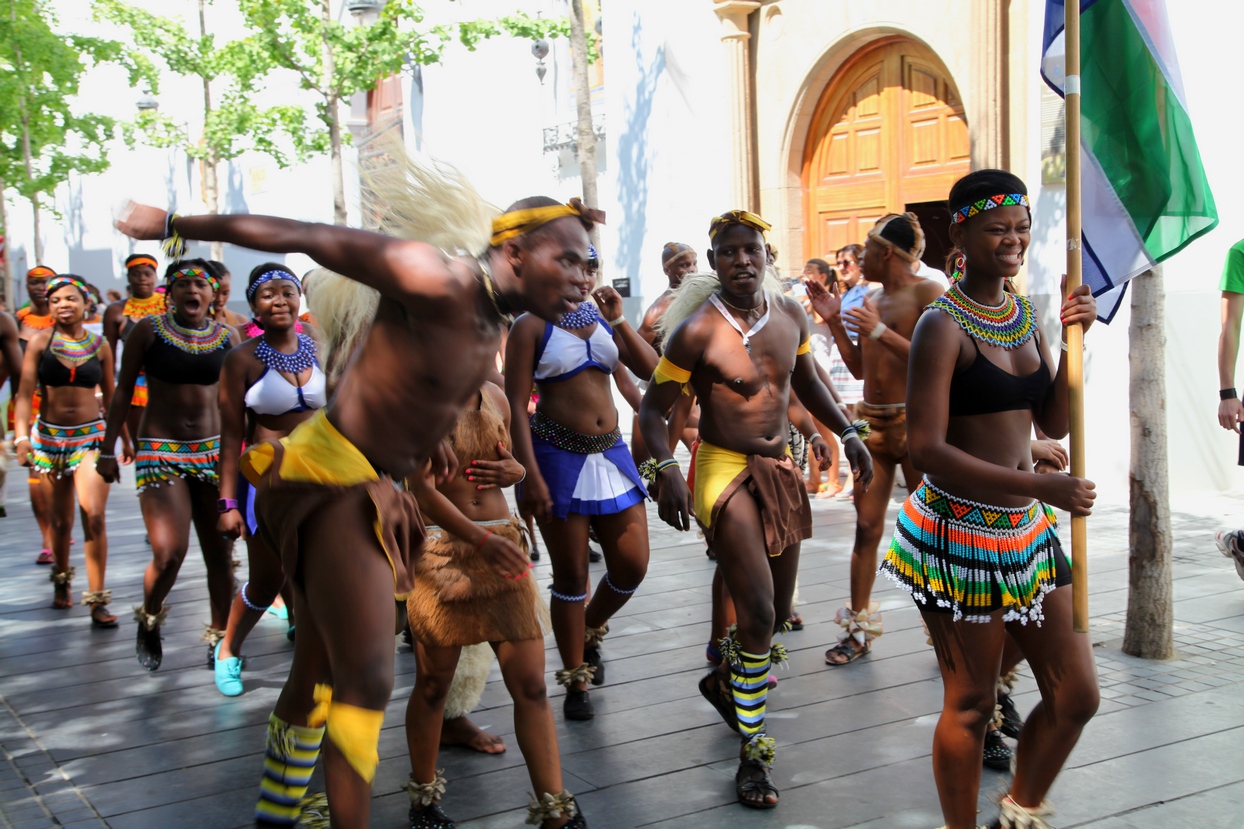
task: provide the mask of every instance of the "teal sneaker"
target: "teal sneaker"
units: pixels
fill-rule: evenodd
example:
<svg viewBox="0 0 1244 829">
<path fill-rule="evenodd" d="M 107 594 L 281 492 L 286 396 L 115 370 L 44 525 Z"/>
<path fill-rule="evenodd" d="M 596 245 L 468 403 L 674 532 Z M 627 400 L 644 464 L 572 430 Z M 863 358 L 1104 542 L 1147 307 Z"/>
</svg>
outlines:
<svg viewBox="0 0 1244 829">
<path fill-rule="evenodd" d="M 216 645 L 214 672 L 216 686 L 223 695 L 231 697 L 240 696 L 243 692 L 243 685 L 241 679 L 242 662 L 240 658 L 234 656 L 223 660 L 220 656 L 220 650 L 223 640 Z"/>
</svg>

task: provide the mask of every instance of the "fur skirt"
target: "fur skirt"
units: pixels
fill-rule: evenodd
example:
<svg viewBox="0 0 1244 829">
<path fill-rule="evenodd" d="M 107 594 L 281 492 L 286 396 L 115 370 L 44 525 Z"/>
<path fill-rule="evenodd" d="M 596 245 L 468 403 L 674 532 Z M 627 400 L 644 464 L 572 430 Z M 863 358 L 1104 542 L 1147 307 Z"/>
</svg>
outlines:
<svg viewBox="0 0 1244 829">
<path fill-rule="evenodd" d="M 422 644 L 440 647 L 473 645 L 484 642 L 517 641 L 543 638 L 548 629 L 548 610 L 537 591 L 532 573 L 516 580 L 506 579 L 494 571 L 472 544 L 458 539 L 439 527 L 429 527 L 422 555 L 415 566 L 414 588 L 407 600 L 407 611 L 412 632 Z M 525 550 L 527 546 L 519 518 L 479 523 Z"/>
</svg>

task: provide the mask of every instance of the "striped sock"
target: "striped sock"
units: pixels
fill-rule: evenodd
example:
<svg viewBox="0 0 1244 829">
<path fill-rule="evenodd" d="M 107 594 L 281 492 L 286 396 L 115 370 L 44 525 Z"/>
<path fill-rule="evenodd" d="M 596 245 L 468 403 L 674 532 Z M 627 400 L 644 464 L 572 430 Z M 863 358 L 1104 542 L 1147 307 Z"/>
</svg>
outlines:
<svg viewBox="0 0 1244 829">
<path fill-rule="evenodd" d="M 771 659 L 770 651 L 758 656 L 739 650 L 737 659 L 731 662 L 732 691 L 741 734 L 748 739 L 764 733 L 764 723 Z"/>
<path fill-rule="evenodd" d="M 270 718 L 259 802 L 256 807 L 256 820 L 267 826 L 296 826 L 300 817 L 300 801 L 305 794 L 316 763 L 325 731 L 324 727 L 311 728 L 291 725 L 272 714 Z"/>
</svg>

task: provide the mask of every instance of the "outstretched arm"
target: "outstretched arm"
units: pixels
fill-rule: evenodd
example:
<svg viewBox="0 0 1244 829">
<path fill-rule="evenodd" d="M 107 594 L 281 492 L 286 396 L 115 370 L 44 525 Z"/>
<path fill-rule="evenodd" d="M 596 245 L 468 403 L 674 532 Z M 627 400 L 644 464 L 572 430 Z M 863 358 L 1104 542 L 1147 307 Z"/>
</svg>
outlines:
<svg viewBox="0 0 1244 829">
<path fill-rule="evenodd" d="M 414 298 L 433 299 L 447 296 L 452 290 L 450 260 L 437 248 L 423 243 L 396 239 L 383 234 L 340 226 L 305 222 L 261 215 L 242 214 L 238 215 L 206 215 L 177 217 L 172 228 L 184 238 L 212 242 L 227 242 L 255 250 L 276 253 L 304 253 L 323 266 L 375 289 L 386 296 L 404 302 Z M 127 215 L 117 222 L 118 229 L 135 239 L 156 240 L 165 238 L 167 212 L 152 206 L 132 204 Z"/>
</svg>

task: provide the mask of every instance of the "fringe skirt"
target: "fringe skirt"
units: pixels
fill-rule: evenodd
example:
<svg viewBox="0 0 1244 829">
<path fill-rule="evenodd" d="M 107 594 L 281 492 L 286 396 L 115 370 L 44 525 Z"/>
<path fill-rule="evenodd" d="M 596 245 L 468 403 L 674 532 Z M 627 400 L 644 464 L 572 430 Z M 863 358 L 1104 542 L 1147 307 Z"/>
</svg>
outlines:
<svg viewBox="0 0 1244 829">
<path fill-rule="evenodd" d="M 101 419 L 78 425 L 63 426 L 46 423 L 37 418 L 31 435 L 32 469 L 40 473 L 58 478 L 73 474 L 87 455 L 100 449 L 105 432 L 105 421 Z"/>
<path fill-rule="evenodd" d="M 904 503 L 899 515 L 896 531 L 880 571 L 911 594 L 922 611 L 952 612 L 955 621 L 988 622 L 995 611 L 1003 610 L 1003 621 L 1040 624 L 1043 619 L 1042 600 L 1049 591 L 1070 582 L 1070 568 L 1058 540 L 1055 516 L 1050 508 L 1037 501 L 1022 509 L 991 506 L 953 496 L 931 484 L 926 478 Z"/>
<path fill-rule="evenodd" d="M 138 438 L 135 459 L 137 490 L 140 494 L 147 488 L 170 484 L 177 478 L 185 479 L 194 478 L 216 486 L 219 482 L 218 471 L 220 444 L 219 435 L 192 441 L 183 441 L 155 438 Z"/>
</svg>

